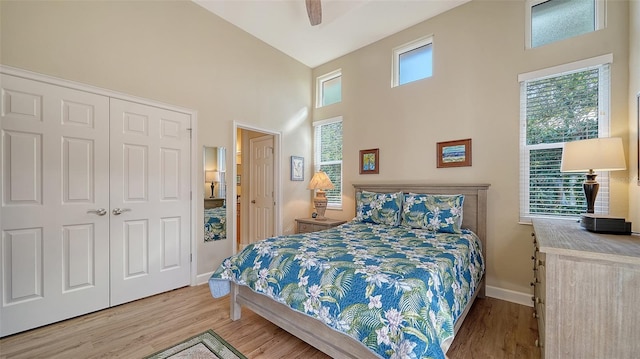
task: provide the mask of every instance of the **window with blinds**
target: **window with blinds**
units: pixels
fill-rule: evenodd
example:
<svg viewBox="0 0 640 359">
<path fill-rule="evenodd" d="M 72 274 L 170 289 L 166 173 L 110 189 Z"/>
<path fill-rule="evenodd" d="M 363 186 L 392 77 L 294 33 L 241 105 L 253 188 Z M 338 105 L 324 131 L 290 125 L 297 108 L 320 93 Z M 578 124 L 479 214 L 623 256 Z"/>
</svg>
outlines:
<svg viewBox="0 0 640 359">
<path fill-rule="evenodd" d="M 549 74 L 553 69 L 521 75 L 521 180 L 521 220 L 527 221 L 533 216 L 576 217 L 580 214 L 586 212 L 586 201 L 582 185 L 585 179 L 585 173 L 560 173 L 560 166 L 564 143 L 579 140 L 608 136 L 609 128 L 608 112 L 609 104 L 609 67 L 608 63 L 573 69 L 572 67 L 584 65 L 584 61 L 561 66 L 562 72 Z M 608 213 L 609 191 L 608 172 L 597 173 L 600 189 L 596 205 L 596 213 Z"/>
<path fill-rule="evenodd" d="M 315 144 L 314 159 L 315 171 L 321 170 L 326 173 L 334 185 L 334 189 L 326 191 L 327 202 L 327 208 L 338 209 L 342 207 L 342 150 L 343 144 L 342 121 L 342 117 L 338 117 L 327 120 L 319 121 L 313 123 L 314 129 Z"/>
</svg>

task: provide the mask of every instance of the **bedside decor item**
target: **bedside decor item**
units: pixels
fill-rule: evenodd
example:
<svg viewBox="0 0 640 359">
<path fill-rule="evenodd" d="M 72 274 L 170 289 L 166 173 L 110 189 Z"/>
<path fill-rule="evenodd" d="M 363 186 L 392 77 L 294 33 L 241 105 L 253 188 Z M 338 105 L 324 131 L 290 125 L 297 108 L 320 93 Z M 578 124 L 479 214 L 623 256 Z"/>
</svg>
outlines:
<svg viewBox="0 0 640 359">
<path fill-rule="evenodd" d="M 581 222 L 581 226 L 587 230 L 596 233 L 612 234 L 631 235 L 632 231 L 631 230 L 632 224 L 623 218 L 601 215 L 596 215 L 589 213 L 582 214 Z"/>
<path fill-rule="evenodd" d="M 325 172 L 319 171 L 314 174 L 307 188 L 316 191 L 316 194 L 314 198 L 314 204 L 317 214 L 316 220 L 327 220 L 324 216 L 327 205 L 327 200 L 325 190 L 334 189 L 334 185 L 333 184 Z"/>
<path fill-rule="evenodd" d="M 379 149 L 369 149 L 367 150 L 360 150 L 360 157 L 359 161 L 360 167 L 359 174 L 379 174 Z"/>
<path fill-rule="evenodd" d="M 464 140 L 446 141 L 437 143 L 437 168 L 472 166 L 472 154 L 471 139 L 462 139 Z"/>
<path fill-rule="evenodd" d="M 599 188 L 599 184 L 595 179 L 597 175 L 594 171 L 607 171 L 622 170 L 626 169 L 626 165 L 622 142 L 621 138 L 595 138 L 593 139 L 581 140 L 565 143 L 562 155 L 561 166 L 561 172 L 587 172 L 585 181 L 583 187 L 587 203 L 587 213 L 594 213 L 594 205 Z"/>
<path fill-rule="evenodd" d="M 304 159 L 303 157 L 295 156 L 291 156 L 290 168 L 291 172 L 291 181 L 303 181 L 304 179 Z"/>
<path fill-rule="evenodd" d="M 220 180 L 220 175 L 218 171 L 206 171 L 205 174 L 205 182 L 210 182 L 211 184 L 211 194 L 210 198 L 215 198 L 215 193 L 214 191 L 215 187 L 215 183 L 219 182 Z"/>
</svg>

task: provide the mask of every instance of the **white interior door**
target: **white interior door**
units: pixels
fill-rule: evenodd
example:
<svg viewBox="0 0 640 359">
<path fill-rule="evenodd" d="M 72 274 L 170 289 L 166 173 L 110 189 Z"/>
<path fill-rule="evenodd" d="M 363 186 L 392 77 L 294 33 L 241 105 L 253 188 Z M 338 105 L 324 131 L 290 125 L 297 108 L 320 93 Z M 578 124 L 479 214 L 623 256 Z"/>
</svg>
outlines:
<svg viewBox="0 0 640 359">
<path fill-rule="evenodd" d="M 184 286 L 190 284 L 190 115 L 115 99 L 111 99 L 111 254 L 111 306 Z"/>
<path fill-rule="evenodd" d="M 274 186 L 274 140 L 272 135 L 257 137 L 250 140 L 250 174 L 249 178 L 250 184 L 250 196 L 251 200 L 249 206 L 250 210 L 249 227 L 250 243 L 258 241 L 275 235 L 274 226 L 274 211 L 275 207 Z"/>
<path fill-rule="evenodd" d="M 1 266 L 0 287 L 2 291 L 0 318 L 0 331 L 3 336 L 104 308 L 109 307 L 109 215 L 105 213 L 109 207 L 108 119 L 109 111 L 108 97 L 92 94 L 2 74 L 1 79 L 1 138 L 2 160 L 0 225 L 2 233 L 0 250 Z"/>
</svg>

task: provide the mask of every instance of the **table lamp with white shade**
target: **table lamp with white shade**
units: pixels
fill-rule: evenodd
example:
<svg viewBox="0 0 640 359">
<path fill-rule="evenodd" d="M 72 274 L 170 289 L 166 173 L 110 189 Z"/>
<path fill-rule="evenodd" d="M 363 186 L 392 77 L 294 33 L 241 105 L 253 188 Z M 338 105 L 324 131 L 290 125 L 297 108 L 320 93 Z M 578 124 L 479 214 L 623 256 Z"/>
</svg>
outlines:
<svg viewBox="0 0 640 359">
<path fill-rule="evenodd" d="M 314 204 L 317 214 L 316 220 L 327 220 L 324 216 L 327 205 L 327 200 L 325 190 L 334 189 L 334 185 L 333 184 L 325 172 L 321 171 L 317 171 L 313 176 L 307 188 L 309 189 L 316 190 L 316 194 L 314 198 Z"/>
<path fill-rule="evenodd" d="M 587 178 L 583 185 L 584 190 L 587 203 L 587 213 L 594 213 L 594 206 L 599 187 L 594 171 L 603 171 L 626 170 L 626 162 L 621 138 L 595 138 L 565 143 L 562 155 L 561 172 L 587 172 L 586 176 Z"/>
<path fill-rule="evenodd" d="M 211 194 L 210 198 L 215 198 L 215 193 L 214 191 L 215 187 L 215 183 L 220 181 L 220 175 L 219 171 L 215 171 L 211 170 L 212 171 L 205 171 L 205 182 L 210 182 L 211 184 Z"/>
</svg>

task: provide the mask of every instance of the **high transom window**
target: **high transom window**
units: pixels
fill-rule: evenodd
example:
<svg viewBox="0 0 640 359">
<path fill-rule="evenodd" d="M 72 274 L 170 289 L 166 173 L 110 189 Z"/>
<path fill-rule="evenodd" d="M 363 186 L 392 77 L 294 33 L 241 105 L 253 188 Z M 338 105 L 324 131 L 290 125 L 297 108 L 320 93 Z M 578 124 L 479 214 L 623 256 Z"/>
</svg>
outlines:
<svg viewBox="0 0 640 359">
<path fill-rule="evenodd" d="M 529 0 L 527 4 L 527 46 L 533 48 L 541 46 L 572 37 L 595 31 L 604 27 L 604 0 Z"/>
<path fill-rule="evenodd" d="M 317 108 L 341 102 L 342 96 L 341 86 L 342 84 L 341 69 L 332 72 L 318 77 L 316 83 L 316 106 Z"/>
<path fill-rule="evenodd" d="M 427 78 L 432 76 L 433 37 L 424 37 L 398 47 L 393 50 L 393 66 L 392 87 L 394 87 L 423 79 Z"/>
</svg>

